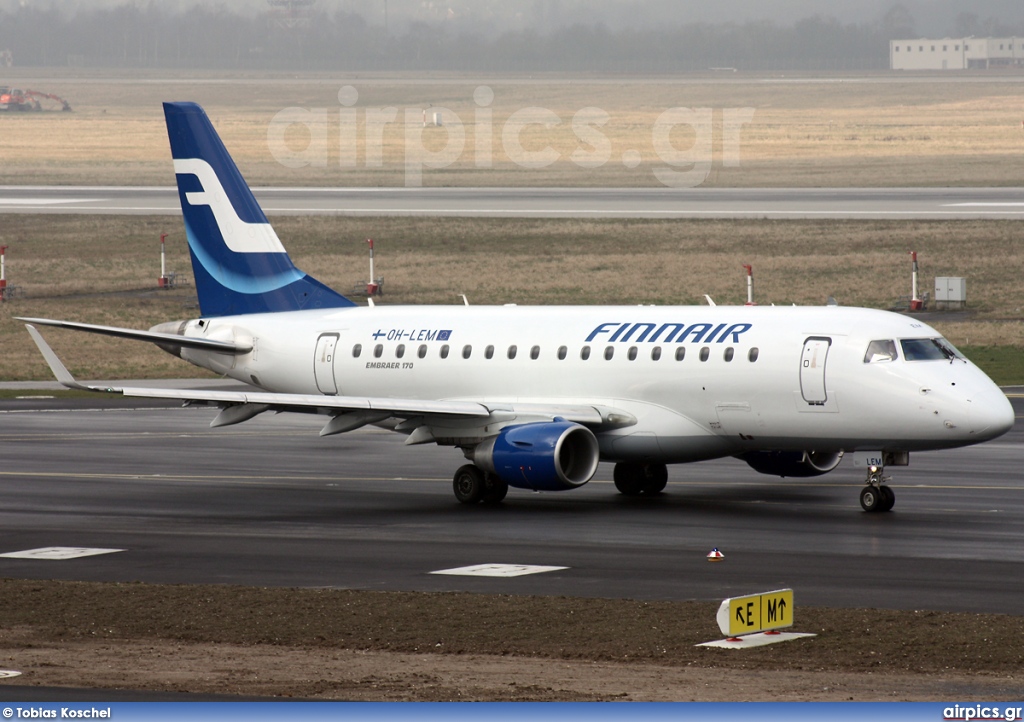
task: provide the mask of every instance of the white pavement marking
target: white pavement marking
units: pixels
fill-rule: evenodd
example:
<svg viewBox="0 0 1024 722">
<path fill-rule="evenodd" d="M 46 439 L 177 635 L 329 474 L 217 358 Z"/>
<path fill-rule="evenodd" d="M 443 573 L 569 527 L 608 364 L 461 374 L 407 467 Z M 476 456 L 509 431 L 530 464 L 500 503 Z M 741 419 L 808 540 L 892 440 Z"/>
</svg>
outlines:
<svg viewBox="0 0 1024 722">
<path fill-rule="evenodd" d="M 482 564 L 429 572 L 432 574 L 466 576 L 499 577 L 503 578 L 520 576 L 568 569 L 568 567 L 558 566 L 546 566 L 503 564 Z"/>
<path fill-rule="evenodd" d="M 108 199 L 96 199 L 82 198 L 66 199 L 44 198 L 0 198 L 0 205 L 40 205 L 62 204 L 77 203 L 90 203 L 104 201 Z"/>
<path fill-rule="evenodd" d="M 817 636 L 810 633 L 797 633 L 785 632 L 773 633 L 763 632 L 736 637 L 733 641 L 726 639 L 694 645 L 694 646 L 738 649 L 752 648 L 800 638 Z"/>
<path fill-rule="evenodd" d="M 48 547 L 0 554 L 0 557 L 9 558 L 53 560 L 63 560 L 126 551 L 123 549 L 86 548 L 68 547 Z"/>
<path fill-rule="evenodd" d="M 15 677 L 19 676 L 22 674 L 20 671 L 10 670 L 0 670 L 0 679 Z"/>
</svg>

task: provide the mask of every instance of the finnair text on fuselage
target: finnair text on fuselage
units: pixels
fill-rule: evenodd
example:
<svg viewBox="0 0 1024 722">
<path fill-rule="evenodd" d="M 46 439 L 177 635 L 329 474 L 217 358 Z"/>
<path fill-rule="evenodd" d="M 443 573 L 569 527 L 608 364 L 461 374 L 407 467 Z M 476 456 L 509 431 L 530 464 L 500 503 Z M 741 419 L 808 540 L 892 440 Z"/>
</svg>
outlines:
<svg viewBox="0 0 1024 722">
<path fill-rule="evenodd" d="M 646 322 L 607 322 L 597 325 L 586 338 L 587 343 L 597 340 L 612 342 L 647 342 L 682 343 L 688 341 L 695 343 L 725 342 L 731 338 L 732 343 L 739 343 L 739 336 L 754 327 L 749 323 L 720 324 L 698 323 L 688 325 L 684 323 L 666 323 L 658 324 Z"/>
</svg>

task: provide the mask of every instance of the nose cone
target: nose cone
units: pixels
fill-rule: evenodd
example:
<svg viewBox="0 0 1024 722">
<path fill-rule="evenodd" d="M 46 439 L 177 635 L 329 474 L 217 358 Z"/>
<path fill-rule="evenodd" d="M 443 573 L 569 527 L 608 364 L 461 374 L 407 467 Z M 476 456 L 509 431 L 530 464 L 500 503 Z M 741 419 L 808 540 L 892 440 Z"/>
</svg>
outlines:
<svg viewBox="0 0 1024 722">
<path fill-rule="evenodd" d="M 1001 390 L 993 389 L 972 397 L 968 415 L 973 437 L 980 441 L 996 438 L 1008 432 L 1015 423 L 1015 412 L 1009 400 Z"/>
</svg>

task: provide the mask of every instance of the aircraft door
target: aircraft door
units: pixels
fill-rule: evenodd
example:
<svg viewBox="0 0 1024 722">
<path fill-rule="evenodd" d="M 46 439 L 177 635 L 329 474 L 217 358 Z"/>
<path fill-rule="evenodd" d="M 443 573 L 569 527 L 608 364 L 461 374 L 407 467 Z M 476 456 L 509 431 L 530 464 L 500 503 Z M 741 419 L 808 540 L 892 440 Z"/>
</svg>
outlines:
<svg viewBox="0 0 1024 722">
<path fill-rule="evenodd" d="M 831 344 L 831 338 L 825 337 L 810 337 L 805 340 L 801 357 L 800 368 L 800 385 L 803 398 L 809 405 L 824 406 L 827 400 L 827 394 L 825 386 L 825 375 L 827 355 Z"/>
<path fill-rule="evenodd" d="M 334 364 L 335 354 L 340 334 L 334 334 L 323 334 L 318 338 L 314 358 L 314 372 L 316 384 L 320 392 L 326 395 L 334 395 L 338 393 L 334 372 Z"/>
</svg>

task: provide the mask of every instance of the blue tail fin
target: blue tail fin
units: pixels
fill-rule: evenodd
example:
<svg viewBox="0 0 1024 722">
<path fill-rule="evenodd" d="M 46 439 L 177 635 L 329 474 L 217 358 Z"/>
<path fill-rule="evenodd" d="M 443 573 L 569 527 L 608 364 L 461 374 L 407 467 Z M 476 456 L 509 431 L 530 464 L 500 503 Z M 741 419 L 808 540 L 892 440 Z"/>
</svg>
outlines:
<svg viewBox="0 0 1024 722">
<path fill-rule="evenodd" d="M 201 312 L 205 316 L 217 316 L 347 307 L 355 304 L 295 267 L 202 108 L 195 103 L 164 103 L 165 116 Z"/>
</svg>

